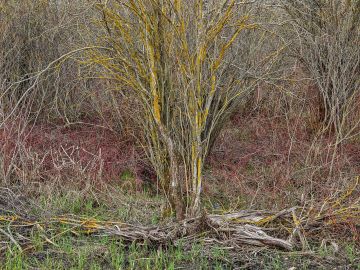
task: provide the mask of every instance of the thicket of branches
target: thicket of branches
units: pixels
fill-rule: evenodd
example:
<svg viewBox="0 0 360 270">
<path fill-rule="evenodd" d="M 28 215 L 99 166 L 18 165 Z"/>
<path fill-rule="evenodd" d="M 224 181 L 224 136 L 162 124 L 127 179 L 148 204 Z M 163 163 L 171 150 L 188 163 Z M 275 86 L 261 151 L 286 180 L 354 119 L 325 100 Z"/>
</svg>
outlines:
<svg viewBox="0 0 360 270">
<path fill-rule="evenodd" d="M 60 58 L 71 51 L 84 47 L 89 41 L 88 30 L 91 20 L 92 8 L 86 5 L 86 1 L 59 1 L 55 0 L 37 1 L 26 0 L 21 2 L 9 0 L 1 4 L 0 14 L 1 22 L 0 29 L 1 33 L 0 40 L 0 64 L 1 112 L 3 120 L 21 114 L 22 120 L 27 115 L 26 119 L 33 121 L 54 121 L 61 119 L 67 123 L 78 121 L 85 114 L 95 110 L 92 101 L 94 90 L 97 86 L 93 79 L 94 73 L 88 70 L 84 70 L 78 61 L 71 56 Z"/>
<path fill-rule="evenodd" d="M 342 139 L 352 134 L 359 121 L 349 121 L 354 114 L 359 96 L 360 84 L 360 1 L 354 0 L 282 0 L 283 7 L 290 17 L 292 27 L 288 30 L 293 31 L 294 39 L 291 47 L 295 56 L 305 68 L 309 77 L 313 80 L 319 95 L 319 104 L 318 113 L 319 121 L 323 124 L 322 129 L 327 130 L 332 130 Z"/>
</svg>

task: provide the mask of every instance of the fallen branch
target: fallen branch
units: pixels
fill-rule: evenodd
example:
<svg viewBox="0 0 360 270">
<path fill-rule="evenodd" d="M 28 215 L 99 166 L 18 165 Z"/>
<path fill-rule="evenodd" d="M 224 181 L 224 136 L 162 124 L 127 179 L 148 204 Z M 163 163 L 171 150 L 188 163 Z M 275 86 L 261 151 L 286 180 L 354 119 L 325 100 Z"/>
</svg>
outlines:
<svg viewBox="0 0 360 270">
<path fill-rule="evenodd" d="M 356 187 L 352 187 L 338 199 L 328 200 L 316 208 L 312 206 L 308 207 L 294 207 L 277 212 L 247 210 L 219 215 L 205 215 L 190 219 L 186 219 L 181 222 L 171 222 L 166 224 L 154 226 L 145 226 L 116 221 L 103 221 L 92 218 L 86 218 L 70 215 L 39 219 L 32 217 L 26 217 L 28 212 L 25 206 L 14 193 L 7 189 L 0 189 L 0 239 L 2 243 L 14 244 L 24 251 L 30 251 L 33 247 L 29 236 L 37 230 L 43 235 L 44 242 L 56 245 L 56 240 L 66 234 L 71 233 L 77 235 L 81 234 L 96 237 L 107 236 L 121 239 L 125 242 L 148 242 L 155 245 L 177 245 L 181 243 L 189 247 L 197 243 L 201 242 L 208 246 L 216 244 L 225 249 L 240 250 L 245 246 L 267 247 L 282 249 L 288 251 L 296 249 L 305 250 L 309 248 L 307 237 L 314 239 L 322 240 L 326 231 L 330 231 L 341 226 L 349 229 L 349 221 L 357 227 L 360 223 L 360 202 L 357 197 L 353 202 L 350 197 Z M 358 186 L 358 180 L 354 185 Z M 54 231 L 59 232 L 54 235 Z"/>
</svg>

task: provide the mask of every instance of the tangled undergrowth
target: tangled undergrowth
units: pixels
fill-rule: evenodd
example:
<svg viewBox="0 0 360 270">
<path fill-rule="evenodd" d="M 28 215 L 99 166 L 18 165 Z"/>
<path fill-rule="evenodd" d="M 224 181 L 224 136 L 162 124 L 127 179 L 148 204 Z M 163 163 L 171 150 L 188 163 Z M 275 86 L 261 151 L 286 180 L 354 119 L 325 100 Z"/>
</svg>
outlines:
<svg viewBox="0 0 360 270">
<path fill-rule="evenodd" d="M 226 258 L 232 258 L 232 266 L 238 265 L 239 254 L 256 254 L 260 253 L 265 256 L 269 250 L 275 249 L 283 256 L 294 256 L 302 259 L 307 256 L 322 263 L 319 248 L 324 252 L 330 250 L 336 255 L 333 259 L 332 264 L 349 265 L 350 269 L 356 269 L 360 263 L 355 255 L 352 261 L 341 256 L 340 246 L 344 244 L 337 241 L 340 234 L 345 241 L 358 243 L 360 235 L 359 225 L 360 217 L 359 178 L 356 178 L 355 183 L 336 197 L 327 199 L 322 203 L 317 205 L 308 203 L 279 211 L 259 211 L 241 210 L 233 213 L 211 214 L 209 209 L 204 211 L 210 212 L 196 218 L 185 220 L 181 223 L 170 220 L 156 221 L 147 226 L 136 223 L 128 223 L 117 220 L 89 215 L 69 213 L 63 213 L 59 215 L 43 214 L 38 205 L 17 195 L 9 189 L 1 188 L 0 197 L 0 240 L 2 244 L 0 251 L 5 259 L 10 253 L 14 255 L 29 256 L 39 252 L 39 246 L 48 252 L 60 249 L 59 242 L 69 237 L 89 241 L 104 239 L 110 239 L 115 242 L 120 241 L 124 247 L 129 248 L 133 245 L 145 246 L 153 251 L 161 249 L 166 250 L 174 248 L 180 252 L 190 252 L 194 246 L 201 246 L 201 251 L 209 258 L 213 257 L 214 248 L 227 254 Z M 251 269 L 254 265 L 249 268 L 242 262 L 243 269 Z"/>
</svg>

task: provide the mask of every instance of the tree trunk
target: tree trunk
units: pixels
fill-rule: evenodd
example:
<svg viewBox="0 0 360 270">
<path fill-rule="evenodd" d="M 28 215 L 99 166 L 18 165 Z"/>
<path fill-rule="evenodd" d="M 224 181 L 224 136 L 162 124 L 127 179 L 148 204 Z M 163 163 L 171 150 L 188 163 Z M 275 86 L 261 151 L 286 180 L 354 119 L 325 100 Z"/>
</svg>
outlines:
<svg viewBox="0 0 360 270">
<path fill-rule="evenodd" d="M 168 187 L 166 191 L 168 198 L 170 204 L 172 209 L 171 209 L 175 214 L 177 220 L 183 220 L 185 217 L 185 208 L 181 194 L 181 182 L 179 170 L 179 163 L 176 157 L 176 153 L 174 148 L 174 144 L 172 140 L 166 131 L 162 123 L 158 121 L 157 122 L 158 129 L 163 140 L 166 146 L 169 160 L 169 166 L 167 176 L 165 180 Z"/>
</svg>

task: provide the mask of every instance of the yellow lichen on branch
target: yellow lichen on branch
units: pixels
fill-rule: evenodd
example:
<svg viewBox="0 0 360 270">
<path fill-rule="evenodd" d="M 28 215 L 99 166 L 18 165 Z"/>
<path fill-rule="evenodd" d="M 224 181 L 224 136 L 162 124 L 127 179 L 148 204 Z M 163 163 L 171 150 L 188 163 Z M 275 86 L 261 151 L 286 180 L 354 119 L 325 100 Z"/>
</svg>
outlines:
<svg viewBox="0 0 360 270">
<path fill-rule="evenodd" d="M 245 91 L 251 91 L 256 84 L 252 84 L 243 91 L 240 86 L 244 80 L 239 80 L 236 72 L 229 66 L 231 48 L 236 45 L 241 33 L 254 28 L 255 24 L 249 23 L 249 16 L 238 13 L 234 0 L 223 0 L 210 8 L 209 3 L 202 1 L 192 1 L 186 2 L 179 0 L 170 1 L 150 0 L 140 1 L 127 0 L 98 7 L 104 14 L 103 22 L 108 34 L 104 39 L 112 50 L 95 52 L 94 63 L 101 65 L 117 82 L 131 88 L 123 94 L 135 100 L 139 107 L 137 118 L 144 131 L 142 142 L 172 208 L 176 205 L 186 205 L 190 210 L 179 210 L 190 215 L 198 213 L 200 209 L 203 167 L 212 143 L 224 121 L 240 101 Z"/>
</svg>

